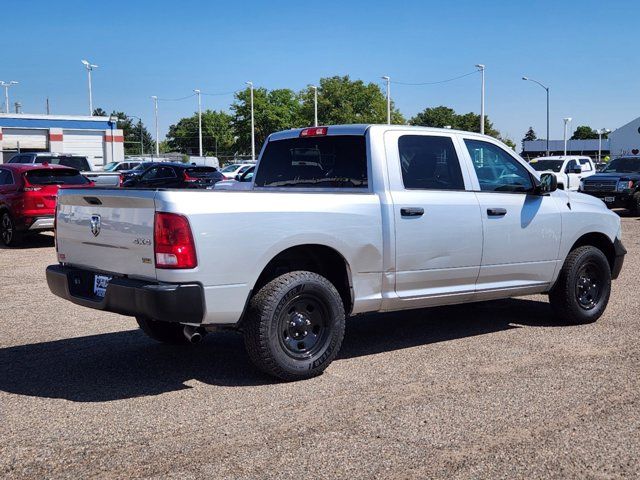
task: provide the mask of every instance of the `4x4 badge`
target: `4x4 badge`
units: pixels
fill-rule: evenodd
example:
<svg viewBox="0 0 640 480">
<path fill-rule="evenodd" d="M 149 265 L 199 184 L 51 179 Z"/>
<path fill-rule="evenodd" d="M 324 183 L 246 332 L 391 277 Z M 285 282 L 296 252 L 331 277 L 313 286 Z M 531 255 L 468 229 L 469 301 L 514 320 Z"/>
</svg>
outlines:
<svg viewBox="0 0 640 480">
<path fill-rule="evenodd" d="M 90 225 L 92 234 L 96 237 L 100 234 L 101 226 L 101 219 L 100 215 L 92 215 Z"/>
</svg>

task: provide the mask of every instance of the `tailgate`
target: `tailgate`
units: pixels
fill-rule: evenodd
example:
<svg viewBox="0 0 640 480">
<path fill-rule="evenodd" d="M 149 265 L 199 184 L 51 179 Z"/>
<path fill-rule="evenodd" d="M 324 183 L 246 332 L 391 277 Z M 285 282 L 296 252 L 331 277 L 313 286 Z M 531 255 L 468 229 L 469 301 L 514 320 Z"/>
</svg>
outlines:
<svg viewBox="0 0 640 480">
<path fill-rule="evenodd" d="M 77 190 L 61 190 L 58 199 L 57 232 L 57 243 L 59 260 L 66 264 L 138 278 L 156 279 L 154 258 L 153 235 L 155 207 L 155 191 L 117 190 L 104 190 L 93 188 Z"/>
</svg>

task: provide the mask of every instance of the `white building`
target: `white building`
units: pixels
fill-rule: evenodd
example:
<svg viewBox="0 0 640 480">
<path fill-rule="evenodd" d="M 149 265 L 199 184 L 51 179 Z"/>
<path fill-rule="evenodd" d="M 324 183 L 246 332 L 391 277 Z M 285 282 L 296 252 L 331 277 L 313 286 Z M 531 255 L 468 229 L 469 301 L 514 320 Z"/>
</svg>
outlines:
<svg viewBox="0 0 640 480">
<path fill-rule="evenodd" d="M 49 152 L 85 155 L 94 166 L 104 165 L 111 161 L 120 161 L 124 159 L 124 139 L 122 130 L 116 128 L 118 124 L 110 121 L 110 117 L 58 115 L 6 114 L 0 114 L 0 160 L 7 161 L 18 152 Z"/>
<path fill-rule="evenodd" d="M 640 117 L 609 133 L 611 156 L 613 158 L 625 155 L 640 155 Z"/>
</svg>

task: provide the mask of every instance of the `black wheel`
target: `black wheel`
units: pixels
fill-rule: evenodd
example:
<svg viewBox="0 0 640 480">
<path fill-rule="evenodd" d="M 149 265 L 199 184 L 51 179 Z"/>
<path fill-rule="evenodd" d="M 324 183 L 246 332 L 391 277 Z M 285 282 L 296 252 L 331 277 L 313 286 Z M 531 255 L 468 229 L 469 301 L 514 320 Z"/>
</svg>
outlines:
<svg viewBox="0 0 640 480">
<path fill-rule="evenodd" d="M 281 275 L 264 286 L 251 300 L 247 316 L 242 325 L 247 352 L 253 363 L 261 370 L 268 374 L 284 380 L 296 380 L 314 377 L 322 373 L 337 355 L 344 337 L 345 321 L 344 306 L 340 295 L 332 283 L 320 275 L 305 271 L 297 271 Z"/>
<path fill-rule="evenodd" d="M 178 345 L 189 344 L 189 342 L 183 334 L 184 326 L 178 323 L 163 322 L 142 317 L 136 317 L 136 320 L 141 330 L 151 338 L 157 341 L 164 343 Z"/>
<path fill-rule="evenodd" d="M 563 320 L 575 324 L 579 324 L 595 322 L 603 313 L 608 303 L 611 289 L 611 271 L 607 258 L 598 248 L 591 246 L 583 246 L 572 251 L 566 259 L 557 281 L 549 295 L 551 306 L 558 317 Z"/>
<path fill-rule="evenodd" d="M 633 196 L 631 202 L 630 212 L 631 214 L 636 216 L 640 216 L 640 192 L 636 192 Z"/>
<path fill-rule="evenodd" d="M 15 247 L 20 243 L 21 239 L 21 235 L 16 229 L 15 224 L 12 218 L 8 212 L 3 212 L 0 216 L 0 239 L 5 246 L 11 247 Z"/>
</svg>

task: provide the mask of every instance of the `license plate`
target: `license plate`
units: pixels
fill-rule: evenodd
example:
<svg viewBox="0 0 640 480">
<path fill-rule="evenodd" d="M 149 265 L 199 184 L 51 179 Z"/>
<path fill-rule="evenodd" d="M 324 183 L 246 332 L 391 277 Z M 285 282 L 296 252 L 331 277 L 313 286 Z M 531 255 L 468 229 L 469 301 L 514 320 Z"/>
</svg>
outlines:
<svg viewBox="0 0 640 480">
<path fill-rule="evenodd" d="M 108 284 L 112 278 L 111 276 L 101 275 L 95 275 L 93 292 L 97 296 L 103 298 L 105 295 Z"/>
<path fill-rule="evenodd" d="M 615 202 L 615 197 L 607 196 L 609 197 L 604 197 L 604 201 L 607 203 L 611 203 Z"/>
</svg>

